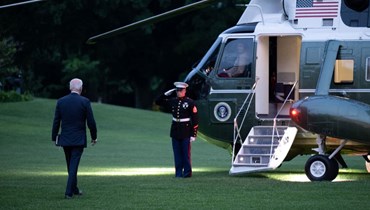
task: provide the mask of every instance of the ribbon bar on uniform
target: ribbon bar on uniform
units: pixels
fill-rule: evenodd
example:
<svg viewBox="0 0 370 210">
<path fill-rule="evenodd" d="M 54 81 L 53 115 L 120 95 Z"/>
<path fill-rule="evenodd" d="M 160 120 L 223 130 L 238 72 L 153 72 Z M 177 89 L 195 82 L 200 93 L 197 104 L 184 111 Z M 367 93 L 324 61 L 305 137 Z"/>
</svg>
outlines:
<svg viewBox="0 0 370 210">
<path fill-rule="evenodd" d="M 186 122 L 190 121 L 190 118 L 183 118 L 179 119 L 177 118 L 173 118 L 173 121 L 178 122 Z"/>
</svg>

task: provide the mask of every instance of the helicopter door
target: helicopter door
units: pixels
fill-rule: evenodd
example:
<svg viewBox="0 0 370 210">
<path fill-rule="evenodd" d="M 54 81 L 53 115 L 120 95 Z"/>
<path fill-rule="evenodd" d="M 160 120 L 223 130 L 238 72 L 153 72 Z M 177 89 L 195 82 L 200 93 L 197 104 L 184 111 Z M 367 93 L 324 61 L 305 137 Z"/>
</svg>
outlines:
<svg viewBox="0 0 370 210">
<path fill-rule="evenodd" d="M 264 36 L 258 37 L 257 43 L 256 76 L 258 80 L 256 90 L 256 116 L 260 119 L 273 119 L 274 117 L 288 119 L 289 117 L 289 109 L 291 105 L 298 96 L 298 89 L 292 90 L 294 82 L 299 79 L 299 66 L 301 42 L 301 37 L 292 35 L 286 36 L 281 35 L 279 36 Z"/>
</svg>

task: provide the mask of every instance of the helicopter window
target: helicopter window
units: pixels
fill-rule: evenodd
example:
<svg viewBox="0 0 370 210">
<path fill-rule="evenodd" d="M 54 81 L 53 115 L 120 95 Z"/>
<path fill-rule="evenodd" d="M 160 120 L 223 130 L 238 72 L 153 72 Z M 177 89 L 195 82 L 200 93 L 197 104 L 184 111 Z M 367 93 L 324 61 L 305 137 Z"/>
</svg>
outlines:
<svg viewBox="0 0 370 210">
<path fill-rule="evenodd" d="M 335 66 L 334 81 L 336 83 L 349 83 L 353 82 L 354 63 L 354 60 L 336 60 Z"/>
<path fill-rule="evenodd" d="M 253 39 L 249 38 L 242 39 L 230 39 L 226 42 L 221 59 L 220 64 L 217 71 L 219 77 L 251 77 L 251 66 L 253 47 L 252 49 L 253 43 Z"/>
</svg>

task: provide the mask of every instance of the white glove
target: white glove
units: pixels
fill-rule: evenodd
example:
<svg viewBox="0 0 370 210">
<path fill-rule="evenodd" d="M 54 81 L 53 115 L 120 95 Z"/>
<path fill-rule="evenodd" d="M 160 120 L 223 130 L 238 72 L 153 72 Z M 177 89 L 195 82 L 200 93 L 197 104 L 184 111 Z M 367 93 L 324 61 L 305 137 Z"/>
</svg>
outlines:
<svg viewBox="0 0 370 210">
<path fill-rule="evenodd" d="M 197 139 L 195 137 L 190 137 L 190 142 L 193 142 Z"/>
<path fill-rule="evenodd" d="M 168 96 L 172 94 L 172 92 L 176 90 L 176 88 L 169 90 L 163 94 L 167 95 L 165 96 Z"/>
</svg>

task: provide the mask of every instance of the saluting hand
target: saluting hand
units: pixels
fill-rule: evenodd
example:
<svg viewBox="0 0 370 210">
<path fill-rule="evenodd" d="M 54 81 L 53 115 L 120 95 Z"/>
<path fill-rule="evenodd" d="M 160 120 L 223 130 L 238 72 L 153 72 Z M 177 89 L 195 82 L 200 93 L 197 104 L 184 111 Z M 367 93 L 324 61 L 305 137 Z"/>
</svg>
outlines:
<svg viewBox="0 0 370 210">
<path fill-rule="evenodd" d="M 173 91 L 177 90 L 175 88 L 170 90 L 166 91 L 168 92 L 163 93 L 167 96 L 171 95 Z"/>
</svg>

